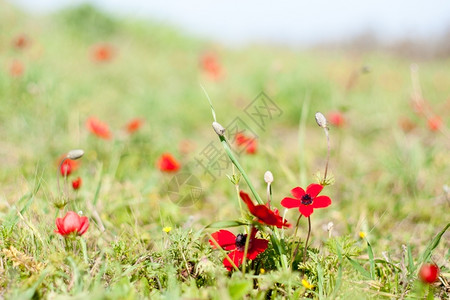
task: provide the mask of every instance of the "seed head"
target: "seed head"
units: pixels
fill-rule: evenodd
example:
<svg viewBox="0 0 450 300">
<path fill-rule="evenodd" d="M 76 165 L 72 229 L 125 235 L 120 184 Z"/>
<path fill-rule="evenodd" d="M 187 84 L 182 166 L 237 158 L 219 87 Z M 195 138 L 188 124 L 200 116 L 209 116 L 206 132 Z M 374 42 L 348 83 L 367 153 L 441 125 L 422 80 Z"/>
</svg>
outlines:
<svg viewBox="0 0 450 300">
<path fill-rule="evenodd" d="M 325 117 L 322 113 L 318 112 L 315 114 L 315 118 L 316 122 L 318 125 L 319 126 L 325 129 L 326 127 L 327 129 L 327 121 Z"/>
<path fill-rule="evenodd" d="M 265 182 L 269 184 L 273 182 L 274 180 L 273 174 L 269 171 L 266 171 L 264 175 L 264 178 Z"/>
<path fill-rule="evenodd" d="M 225 128 L 217 122 L 213 122 L 212 125 L 213 128 L 217 135 L 221 136 L 223 137 L 225 133 Z"/>
<path fill-rule="evenodd" d="M 67 157 L 67 158 L 72 160 L 76 160 L 80 158 L 84 155 L 84 151 L 80 149 L 75 149 L 77 150 L 72 150 L 68 152 Z"/>
</svg>

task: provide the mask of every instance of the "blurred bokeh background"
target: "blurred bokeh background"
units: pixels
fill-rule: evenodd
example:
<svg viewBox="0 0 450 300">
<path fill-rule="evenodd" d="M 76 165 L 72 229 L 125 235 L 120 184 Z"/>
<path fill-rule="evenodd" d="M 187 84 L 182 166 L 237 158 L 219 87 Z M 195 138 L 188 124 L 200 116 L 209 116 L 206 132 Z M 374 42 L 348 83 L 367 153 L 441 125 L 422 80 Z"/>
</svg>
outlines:
<svg viewBox="0 0 450 300">
<path fill-rule="evenodd" d="M 445 0 L 434 0 L 426 2 L 418 0 L 409 1 L 405 0 L 391 1 L 387 0 L 375 1 L 362 1 L 350 0 L 328 1 L 324 0 L 309 2 L 284 0 L 276 2 L 259 0 L 217 2 L 204 0 L 182 1 L 166 1 L 76 0 L 66 1 L 44 0 L 9 0 L 13 3 L 31 13 L 45 14 L 72 6 L 89 3 L 116 16 L 123 16 L 144 19 L 149 19 L 174 26 L 179 30 L 232 46 L 239 46 L 255 43 L 264 43 L 302 47 L 322 44 L 356 46 L 367 48 L 385 46 L 391 48 L 406 48 L 406 44 L 414 44 L 416 52 L 433 51 L 441 53 L 449 51 L 450 29 L 450 2 Z"/>
</svg>

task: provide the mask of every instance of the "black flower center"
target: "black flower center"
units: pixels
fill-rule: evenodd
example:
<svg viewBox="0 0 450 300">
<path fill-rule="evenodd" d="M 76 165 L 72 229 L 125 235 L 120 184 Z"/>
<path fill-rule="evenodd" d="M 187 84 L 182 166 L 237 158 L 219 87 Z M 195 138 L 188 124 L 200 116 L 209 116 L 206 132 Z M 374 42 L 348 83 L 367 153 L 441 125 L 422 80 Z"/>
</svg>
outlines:
<svg viewBox="0 0 450 300">
<path fill-rule="evenodd" d="M 301 203 L 304 205 L 310 205 L 313 201 L 313 200 L 309 194 L 306 194 L 302 196 L 301 199 Z"/>
<path fill-rule="evenodd" d="M 243 252 L 245 249 L 245 245 L 247 236 L 245 233 L 245 235 L 241 233 L 237 235 L 235 242 L 237 250 Z M 249 247 L 250 249 L 250 244 Z"/>
</svg>

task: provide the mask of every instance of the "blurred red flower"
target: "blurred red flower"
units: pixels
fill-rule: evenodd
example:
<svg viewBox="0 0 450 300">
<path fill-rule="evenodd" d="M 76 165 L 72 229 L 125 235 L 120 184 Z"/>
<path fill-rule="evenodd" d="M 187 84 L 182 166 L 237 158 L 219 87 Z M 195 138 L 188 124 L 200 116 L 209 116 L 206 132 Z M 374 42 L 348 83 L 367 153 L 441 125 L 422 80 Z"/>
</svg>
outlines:
<svg viewBox="0 0 450 300">
<path fill-rule="evenodd" d="M 222 67 L 219 62 L 217 56 L 211 53 L 206 53 L 201 57 L 200 62 L 201 67 L 206 74 L 213 80 L 218 80 L 222 78 L 223 76 L 223 71 Z"/>
<path fill-rule="evenodd" d="M 98 44 L 93 46 L 91 50 L 91 56 L 94 61 L 99 62 L 107 62 L 111 60 L 114 56 L 114 50 L 112 46 L 108 44 L 102 43 L 103 44 Z"/>
<path fill-rule="evenodd" d="M 65 237 L 73 233 L 79 236 L 83 235 L 87 230 L 89 226 L 89 222 L 87 216 L 80 216 L 76 213 L 72 211 L 68 211 L 65 216 L 66 217 L 56 219 L 57 230 L 54 232 L 60 234 Z"/>
<path fill-rule="evenodd" d="M 169 153 L 163 153 L 159 159 L 157 163 L 159 169 L 164 172 L 175 172 L 179 170 L 180 166 L 180 165 L 174 157 Z"/>
<path fill-rule="evenodd" d="M 279 215 L 278 210 L 274 211 L 270 210 L 266 205 L 254 205 L 248 194 L 240 190 L 240 196 L 247 206 L 251 214 L 257 218 L 259 222 L 268 225 L 275 226 L 279 228 L 286 227 L 292 226 L 285 220 Z"/>
<path fill-rule="evenodd" d="M 435 117 L 432 117 L 427 120 L 427 124 L 430 131 L 436 131 L 440 130 L 443 124 L 441 117 L 437 116 L 433 116 Z"/>
<path fill-rule="evenodd" d="M 135 118 L 128 122 L 126 126 L 126 129 L 129 134 L 131 134 L 139 130 L 142 126 L 144 122 L 144 120 L 139 118 Z"/>
<path fill-rule="evenodd" d="M 22 76 L 25 70 L 25 67 L 22 62 L 18 60 L 14 60 L 10 65 L 9 70 L 10 75 L 13 77 L 18 77 Z"/>
<path fill-rule="evenodd" d="M 217 249 L 216 242 L 221 248 L 227 251 L 232 251 L 226 255 L 234 262 L 234 264 L 238 267 L 241 265 L 244 257 L 245 247 L 247 236 L 247 234 L 239 234 L 236 236 L 228 230 L 220 230 L 213 233 L 212 236 L 216 243 L 212 240 L 210 238 L 209 242 L 214 249 Z M 247 259 L 251 260 L 255 259 L 258 255 L 266 250 L 268 245 L 268 241 L 264 239 L 259 239 L 255 237 L 257 232 L 257 228 L 252 228 L 250 239 L 247 251 Z M 230 271 L 234 268 L 228 258 L 224 258 L 223 265 L 228 269 L 226 270 Z"/>
<path fill-rule="evenodd" d="M 298 207 L 300 212 L 303 216 L 308 217 L 313 213 L 313 208 L 323 208 L 328 207 L 331 203 L 331 199 L 327 196 L 316 196 L 323 190 L 323 186 L 319 184 L 311 184 L 307 187 L 306 192 L 301 187 L 297 187 L 291 190 L 291 192 L 294 198 L 286 197 L 281 201 L 281 205 L 289 209 Z"/>
<path fill-rule="evenodd" d="M 17 49 L 23 49 L 27 47 L 31 44 L 30 40 L 25 34 L 21 34 L 13 38 L 12 43 L 13 47 Z"/>
<path fill-rule="evenodd" d="M 75 179 L 72 182 L 72 186 L 74 190 L 78 190 L 81 187 L 82 181 L 81 177 L 79 177 Z"/>
<path fill-rule="evenodd" d="M 66 159 L 66 155 L 62 156 L 61 156 L 58 161 L 58 166 L 61 164 L 60 171 L 60 172 L 63 177 L 66 176 L 68 176 L 79 167 L 79 162 L 75 160 Z M 65 159 L 65 160 L 63 164 L 61 165 L 62 159 Z"/>
<path fill-rule="evenodd" d="M 235 137 L 236 143 L 238 147 L 245 147 L 245 149 L 246 153 L 251 154 L 255 154 L 257 150 L 257 142 L 256 138 L 252 138 L 248 137 L 242 133 L 237 133 Z"/>
<path fill-rule="evenodd" d="M 91 117 L 86 121 L 86 126 L 91 132 L 92 133 L 100 138 L 106 139 L 110 139 L 112 136 L 109 127 L 106 123 L 104 123 L 96 118 L 92 117 Z"/>
<path fill-rule="evenodd" d="M 434 264 L 423 264 L 419 271 L 419 278 L 424 282 L 430 284 L 436 281 L 439 275 L 440 270 L 438 266 Z"/>
<path fill-rule="evenodd" d="M 341 127 L 345 125 L 346 122 L 344 117 L 342 113 L 338 111 L 333 111 L 328 113 L 327 118 L 328 122 L 333 125 L 337 127 Z"/>
</svg>

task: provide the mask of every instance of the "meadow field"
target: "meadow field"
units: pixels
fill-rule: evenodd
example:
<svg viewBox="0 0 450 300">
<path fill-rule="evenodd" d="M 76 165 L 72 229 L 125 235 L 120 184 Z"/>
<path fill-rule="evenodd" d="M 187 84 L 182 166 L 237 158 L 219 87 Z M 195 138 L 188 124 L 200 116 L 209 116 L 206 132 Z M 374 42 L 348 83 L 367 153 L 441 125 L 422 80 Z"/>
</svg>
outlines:
<svg viewBox="0 0 450 300">
<path fill-rule="evenodd" d="M 278 46 L 257 45 L 232 48 L 191 36 L 162 24 L 112 17 L 86 5 L 44 16 L 31 16 L 0 0 L 0 298 L 10 299 L 448 299 L 450 292 L 450 236 L 447 230 L 450 225 L 450 57 L 428 59 L 384 52 L 291 49 Z M 422 266 L 436 265 L 441 271 L 428 283 L 423 274 Z M 327 135 L 331 144 L 328 163 Z"/>
</svg>

